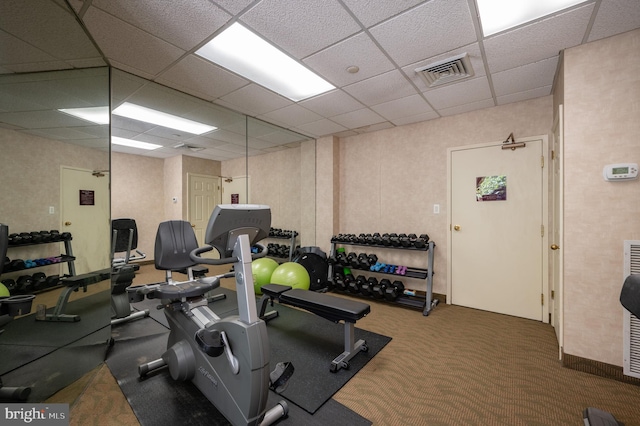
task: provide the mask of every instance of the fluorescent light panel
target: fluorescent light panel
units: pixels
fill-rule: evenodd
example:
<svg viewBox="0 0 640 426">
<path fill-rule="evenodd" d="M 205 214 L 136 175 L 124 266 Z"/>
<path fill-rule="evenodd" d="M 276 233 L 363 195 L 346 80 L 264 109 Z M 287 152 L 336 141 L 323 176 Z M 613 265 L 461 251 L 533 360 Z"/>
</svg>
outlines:
<svg viewBox="0 0 640 426">
<path fill-rule="evenodd" d="M 583 2 L 586 0 L 480 0 L 476 0 L 477 3 L 484 36 L 488 36 L 503 31 L 548 15 Z"/>
<path fill-rule="evenodd" d="M 331 90 L 335 87 L 266 41 L 238 23 L 234 23 L 204 46 L 198 50 L 196 54 L 296 102 Z"/>
<path fill-rule="evenodd" d="M 160 126 L 182 131 L 193 134 L 200 135 L 217 129 L 216 127 L 197 122 L 160 111 L 127 102 L 125 102 L 112 111 L 113 114 Z"/>
<path fill-rule="evenodd" d="M 117 145 L 125 146 L 135 148 L 147 150 L 154 150 L 162 147 L 162 145 L 155 144 L 139 141 L 128 139 L 112 136 L 111 139 L 111 143 Z"/>
<path fill-rule="evenodd" d="M 57 110 L 66 114 L 71 115 L 75 117 L 98 124 L 102 125 L 109 124 L 110 120 L 109 111 L 109 106 L 102 106 L 100 107 L 93 107 L 75 108 L 59 109 Z"/>
</svg>

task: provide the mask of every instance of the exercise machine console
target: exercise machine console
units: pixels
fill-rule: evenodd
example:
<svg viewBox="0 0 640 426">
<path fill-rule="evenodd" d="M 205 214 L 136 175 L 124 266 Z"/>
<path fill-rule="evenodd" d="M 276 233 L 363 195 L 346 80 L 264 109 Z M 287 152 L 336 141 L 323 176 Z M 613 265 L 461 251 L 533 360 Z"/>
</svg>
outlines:
<svg viewBox="0 0 640 426">
<path fill-rule="evenodd" d="M 273 373 L 269 372 L 269 351 L 266 324 L 257 314 L 251 265 L 252 259 L 251 246 L 268 235 L 271 219 L 270 207 L 262 205 L 217 205 L 212 214 L 205 233 L 206 246 L 190 247 L 195 241 L 195 236 L 188 222 L 174 221 L 160 223 L 156 239 L 155 256 L 156 267 L 160 269 L 175 269 L 175 260 L 181 258 L 196 263 L 214 265 L 233 264 L 233 273 L 221 276 L 200 278 L 179 283 L 173 282 L 135 287 L 129 290 L 132 303 L 145 297 L 152 299 L 160 299 L 170 327 L 167 349 L 160 359 L 139 366 L 139 375 L 144 376 L 156 369 L 168 365 L 172 379 L 183 381 L 190 380 L 233 425 L 269 425 L 287 414 L 287 405 L 283 400 L 270 409 L 266 408 L 269 389 L 283 390 L 283 379 L 292 374 L 292 365 L 281 362 Z M 238 305 L 238 315 L 220 318 L 208 306 L 205 294 L 219 286 L 221 277 L 235 276 Z M 201 255 L 216 248 L 220 254 L 220 259 L 205 258 Z M 252 257 L 261 257 L 267 253 L 266 247 L 260 246 L 262 251 Z"/>
</svg>

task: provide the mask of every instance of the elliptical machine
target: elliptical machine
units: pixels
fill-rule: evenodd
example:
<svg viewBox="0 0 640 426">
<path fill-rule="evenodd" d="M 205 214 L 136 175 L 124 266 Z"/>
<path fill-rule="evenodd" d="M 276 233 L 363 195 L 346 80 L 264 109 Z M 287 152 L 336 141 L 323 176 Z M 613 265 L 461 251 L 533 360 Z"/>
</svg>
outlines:
<svg viewBox="0 0 640 426">
<path fill-rule="evenodd" d="M 253 285 L 251 245 L 268 236 L 271 219 L 270 207 L 261 205 L 217 205 L 212 214 L 205 233 L 206 246 L 198 248 L 192 228 L 188 222 L 174 221 L 160 223 L 156 240 L 156 268 L 160 262 L 166 270 L 175 269 L 174 258 L 188 256 L 192 263 L 219 265 L 234 263 L 234 273 L 176 283 L 171 280 L 167 283 L 135 287 L 128 290 L 132 302 L 141 301 L 145 296 L 150 299 L 160 299 L 170 327 L 167 349 L 160 359 L 138 366 L 140 377 L 168 364 L 172 379 L 182 381 L 191 380 L 232 425 L 270 425 L 288 413 L 286 401 L 281 401 L 268 411 L 266 407 L 269 388 L 282 392 L 293 371 L 291 363 L 279 363 L 274 373 L 269 372 L 269 351 L 266 324 L 258 317 Z M 219 286 L 221 277 L 235 276 L 239 314 L 221 319 L 208 307 L 205 294 Z M 219 251 L 221 259 L 202 258 L 202 254 L 215 248 Z M 259 245 L 262 251 L 252 257 L 263 257 L 267 252 L 266 247 Z"/>
</svg>

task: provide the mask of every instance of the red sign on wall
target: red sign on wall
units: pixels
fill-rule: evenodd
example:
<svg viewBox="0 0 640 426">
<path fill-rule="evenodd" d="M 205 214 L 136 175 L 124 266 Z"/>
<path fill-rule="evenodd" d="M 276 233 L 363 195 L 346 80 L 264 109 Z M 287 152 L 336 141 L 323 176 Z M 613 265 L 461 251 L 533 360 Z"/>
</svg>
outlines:
<svg viewBox="0 0 640 426">
<path fill-rule="evenodd" d="M 231 194 L 231 204 L 239 204 L 239 194 L 235 193 L 237 194 Z"/>
</svg>

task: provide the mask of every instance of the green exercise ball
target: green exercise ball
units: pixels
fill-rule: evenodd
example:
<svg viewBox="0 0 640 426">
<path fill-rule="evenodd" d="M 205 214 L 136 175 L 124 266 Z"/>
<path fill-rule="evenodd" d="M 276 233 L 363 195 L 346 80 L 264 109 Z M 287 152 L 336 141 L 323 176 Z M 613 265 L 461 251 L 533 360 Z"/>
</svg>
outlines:
<svg viewBox="0 0 640 426">
<path fill-rule="evenodd" d="M 254 289 L 256 294 L 262 294 L 261 289 L 262 285 L 271 283 L 271 276 L 275 269 L 279 266 L 277 262 L 270 258 L 264 257 L 254 260 L 252 263 L 252 271 L 254 282 Z"/>
<path fill-rule="evenodd" d="M 4 284 L 0 283 L 0 297 L 9 297 L 10 295 L 10 293 L 8 289 Z"/>
<path fill-rule="evenodd" d="M 301 264 L 293 262 L 285 262 L 276 268 L 271 277 L 271 283 L 285 285 L 300 289 L 308 290 L 310 285 L 310 278 L 307 270 Z"/>
</svg>

